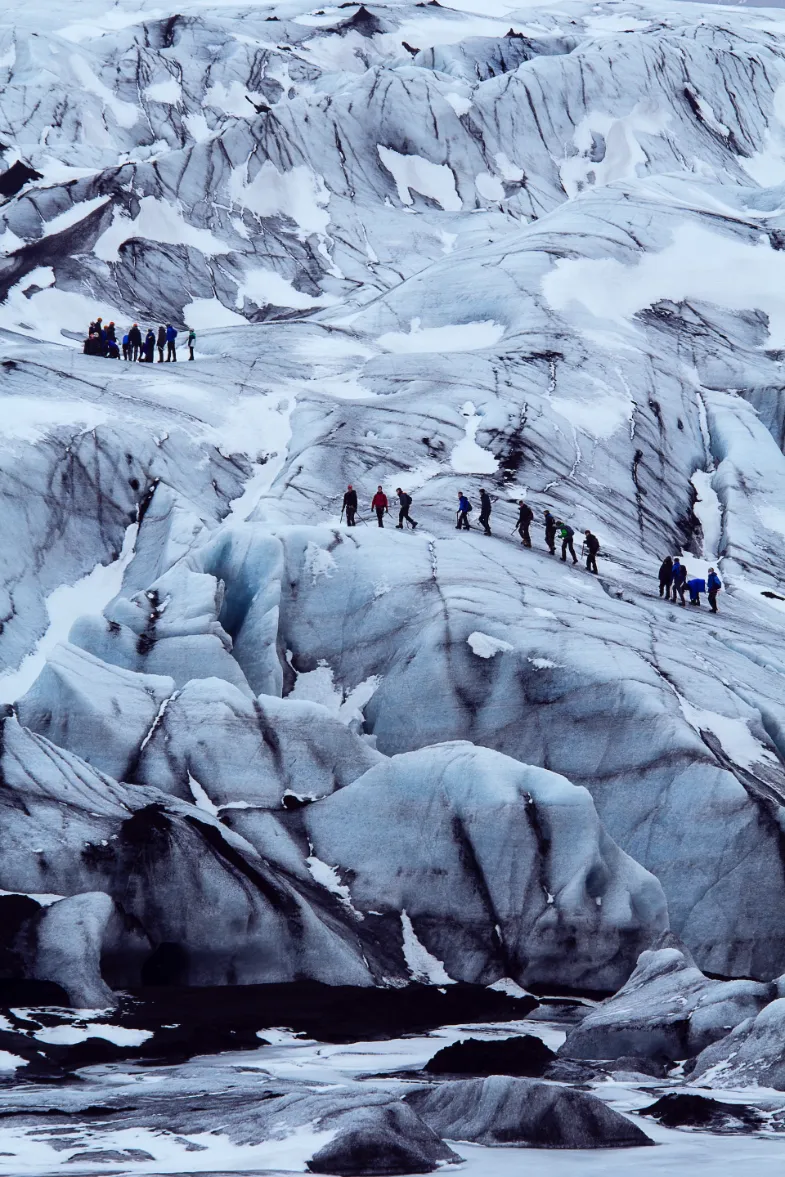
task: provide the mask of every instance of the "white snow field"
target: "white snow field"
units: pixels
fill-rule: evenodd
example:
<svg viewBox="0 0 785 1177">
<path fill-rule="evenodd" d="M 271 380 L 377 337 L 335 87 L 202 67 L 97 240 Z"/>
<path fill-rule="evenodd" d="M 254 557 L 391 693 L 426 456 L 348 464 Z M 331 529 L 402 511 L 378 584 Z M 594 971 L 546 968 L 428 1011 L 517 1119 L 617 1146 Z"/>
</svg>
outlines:
<svg viewBox="0 0 785 1177">
<path fill-rule="evenodd" d="M 401 0 L 316 7 L 307 0 L 115 0 L 6 0 L 0 19 L 0 1008 L 36 1004 L 48 983 L 76 1008 L 124 1009 L 129 990 L 308 982 L 388 990 L 416 984 L 607 995 L 620 990 L 647 949 L 677 953 L 690 982 L 643 967 L 645 1017 L 604 1010 L 614 1051 L 675 1091 L 693 1076 L 703 1087 L 784 1089 L 785 922 L 785 17 L 776 9 L 629 0 Z M 134 1123 L 93 1161 L 36 1145 L 22 1121 L 0 1132 L 0 1172 L 176 1172 L 304 1169 L 355 1172 L 425 1171 L 460 1162 L 414 1107 L 351 1078 L 344 1104 L 318 1116 L 298 1086 L 285 1136 L 260 1111 L 259 1136 L 160 1152 Z M 739 1141 L 648 1123 L 644 1170 L 730 1172 L 782 1163 L 780 1104 L 766 1108 L 765 1140 L 746 1121 Z M 119 328 L 177 326 L 179 362 L 145 367 L 81 354 L 87 324 L 99 314 Z M 702 579 L 713 565 L 723 581 L 718 614 L 661 597 L 657 570 L 668 553 Z M 23 1018 L 0 1020 L 0 1096 L 35 1079 Z M 602 1153 L 533 1153 L 532 1173 L 617 1172 Z M 518 1152 L 469 1142 L 464 1171 L 497 1177 L 517 1169 Z M 617 1081 L 569 1060 L 544 1077 L 570 1092 Z M 547 551 L 544 510 L 574 527 L 578 563 Z M 397 487 L 412 495 L 416 529 L 397 530 Z M 513 532 L 521 499 L 534 510 L 531 549 Z M 579 557 L 586 528 L 600 539 L 598 576 Z M 350 529 L 341 505 L 348 483 L 359 491 L 359 524 Z M 472 530 L 455 533 L 458 491 L 473 501 Z M 612 1096 L 618 1110 L 637 1109 L 644 1081 Z M 477 525 L 481 487 L 492 495 L 491 537 Z M 383 530 L 369 506 L 379 484 L 391 501 Z M 498 1115 L 524 1088 L 483 1095 Z M 615 1130 L 595 1108 L 596 1142 Z M 198 331 L 193 364 L 184 346 L 188 327 Z"/>
</svg>

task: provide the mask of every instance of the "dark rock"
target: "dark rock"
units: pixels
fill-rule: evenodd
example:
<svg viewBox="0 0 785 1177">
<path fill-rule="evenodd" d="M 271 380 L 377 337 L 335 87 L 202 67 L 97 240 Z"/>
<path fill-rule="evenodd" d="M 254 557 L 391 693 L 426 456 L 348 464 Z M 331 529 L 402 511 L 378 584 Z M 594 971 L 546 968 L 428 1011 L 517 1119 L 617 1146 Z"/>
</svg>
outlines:
<svg viewBox="0 0 785 1177">
<path fill-rule="evenodd" d="M 429 1074 L 445 1074 L 478 1076 L 499 1075 L 542 1077 L 547 1067 L 558 1058 L 536 1035 L 524 1035 L 519 1037 L 487 1041 L 470 1038 L 453 1044 L 440 1050 L 429 1060 L 424 1069 Z"/>
<path fill-rule="evenodd" d="M 650 1117 L 668 1128 L 695 1127 L 714 1133 L 725 1134 L 748 1133 L 761 1127 L 763 1123 L 763 1117 L 757 1109 L 746 1105 L 730 1104 L 699 1095 L 673 1092 L 666 1094 L 651 1105 L 641 1110 L 640 1114 Z"/>
<path fill-rule="evenodd" d="M 21 161 L 17 161 L 13 165 L 0 175 L 0 196 L 11 197 L 21 190 L 29 181 L 43 178 L 42 174 Z"/>
<path fill-rule="evenodd" d="M 385 1106 L 361 1109 L 351 1113 L 347 1123 L 328 1144 L 312 1157 L 307 1168 L 314 1173 L 334 1174 L 344 1177 L 382 1177 L 398 1174 L 418 1174 L 433 1171 L 447 1162 L 455 1162 L 461 1160 L 406 1104 L 396 1103 Z"/>
<path fill-rule="evenodd" d="M 636 1147 L 653 1143 L 637 1126 L 593 1095 L 535 1080 L 496 1076 L 483 1079 L 448 1082 L 421 1089 L 405 1097 L 406 1101 L 434 1130 L 446 1138 L 473 1141 L 487 1146 L 522 1145 L 535 1148 L 574 1149 Z"/>
<path fill-rule="evenodd" d="M 665 1078 L 669 1069 L 664 1065 L 652 1059 L 639 1056 L 622 1056 L 614 1060 L 610 1069 L 614 1072 L 626 1072 L 645 1075 L 655 1078 Z"/>
</svg>

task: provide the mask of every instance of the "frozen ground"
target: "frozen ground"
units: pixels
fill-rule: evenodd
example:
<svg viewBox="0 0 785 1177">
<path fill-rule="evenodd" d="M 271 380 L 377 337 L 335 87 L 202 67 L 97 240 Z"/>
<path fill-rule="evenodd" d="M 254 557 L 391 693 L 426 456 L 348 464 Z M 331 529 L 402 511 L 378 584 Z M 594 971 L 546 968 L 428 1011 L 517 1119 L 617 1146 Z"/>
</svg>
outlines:
<svg viewBox="0 0 785 1177">
<path fill-rule="evenodd" d="M 412 981 L 615 992 L 668 927 L 683 941 L 695 971 L 760 984 L 719 998 L 710 1036 L 698 1006 L 667 1042 L 700 1044 L 695 1078 L 728 1094 L 753 1083 L 778 1087 L 785 966 L 785 554 L 785 20 L 778 9 L 611 0 L 515 5 L 502 0 L 328 6 L 188 0 L 176 12 L 152 1 L 39 5 L 11 0 L 0 14 L 0 697 L 0 987 L 53 985 L 63 1002 L 110 1008 L 127 988 L 305 982 L 394 989 Z M 144 367 L 82 356 L 84 328 L 95 317 L 197 330 L 196 362 Z M 667 1148 L 636 1151 L 635 1165 L 738 1170 L 782 1163 L 779 1137 L 710 1137 L 649 1126 Z M 260 1050 L 274 1077 L 303 1084 L 356 1076 L 344 1053 L 285 1040 Z M 712 564 L 724 580 L 717 615 L 660 599 L 656 571 L 668 552 L 702 577 Z M 541 522 L 544 510 L 600 537 L 599 576 L 547 553 Z M 634 1162 L 624 1153 L 526 1154 L 532 1172 L 620 1171 Z M 216 1169 L 213 1150 L 159 1154 L 137 1137 L 161 1173 Z M 467 1172 L 502 1174 L 520 1162 L 519 1151 L 465 1146 Z M 309 1138 L 263 1156 L 266 1168 L 302 1166 L 320 1143 Z M 256 1169 L 271 1139 L 225 1149 L 221 1169 Z M 394 530 L 396 486 L 412 494 L 416 531 Z M 520 498 L 536 511 L 530 551 L 512 534 Z M 601 1081 L 600 1095 L 634 1111 L 641 1088 Z M 383 531 L 371 523 L 370 499 L 380 483 L 393 503 Z M 360 492 L 360 525 L 349 530 L 340 512 L 348 482 Z M 474 502 L 472 531 L 455 534 L 458 491 Z M 492 537 L 477 528 L 480 487 L 493 495 Z M 450 1157 L 421 1130 L 433 1165 Z M 204 1090 L 230 1060 L 200 1070 Z M 693 972 L 690 992 L 719 992 Z"/>
</svg>

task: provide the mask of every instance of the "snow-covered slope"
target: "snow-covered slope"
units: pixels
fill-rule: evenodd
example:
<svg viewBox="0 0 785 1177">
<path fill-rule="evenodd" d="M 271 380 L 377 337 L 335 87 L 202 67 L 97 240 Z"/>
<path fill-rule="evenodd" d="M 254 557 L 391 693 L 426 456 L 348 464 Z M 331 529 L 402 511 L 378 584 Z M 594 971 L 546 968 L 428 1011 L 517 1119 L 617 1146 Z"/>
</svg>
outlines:
<svg viewBox="0 0 785 1177">
<path fill-rule="evenodd" d="M 88 1 L 78 7 L 10 4 L 0 16 L 0 330 L 2 541 L 0 699 L 7 705 L 1 753 L 0 889 L 53 899 L 98 892 L 79 947 L 116 987 L 155 977 L 199 985 L 309 978 L 359 985 L 462 981 L 618 989 L 644 950 L 670 925 L 708 973 L 770 980 L 785 971 L 785 702 L 785 385 L 785 23 L 777 12 L 613 1 L 534 5 L 400 2 L 313 10 L 302 0 L 246 7 L 189 0 L 176 14 L 141 2 L 109 8 Z M 198 329 L 196 362 L 144 368 L 80 355 L 86 323 L 93 317 Z M 714 563 L 725 583 L 718 616 L 661 600 L 656 571 L 667 552 L 701 575 Z M 601 539 L 599 576 L 548 554 L 540 524 L 544 508 Z M 366 526 L 376 485 L 412 493 L 416 532 Z M 481 485 L 494 494 L 493 535 L 454 533 L 457 491 L 478 502 Z M 44 949 L 30 929 L 12 967 L 40 978 Z M 537 512 L 531 551 L 510 534 L 523 496 Z M 360 489 L 363 524 L 349 530 L 339 516 L 347 483 Z"/>
</svg>

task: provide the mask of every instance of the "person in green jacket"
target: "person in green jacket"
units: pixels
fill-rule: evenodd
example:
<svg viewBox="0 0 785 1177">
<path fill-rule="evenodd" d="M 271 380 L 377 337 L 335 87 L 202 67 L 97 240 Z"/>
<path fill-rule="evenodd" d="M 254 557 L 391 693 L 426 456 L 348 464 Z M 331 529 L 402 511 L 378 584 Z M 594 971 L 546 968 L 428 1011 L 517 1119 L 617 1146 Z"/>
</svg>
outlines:
<svg viewBox="0 0 785 1177">
<path fill-rule="evenodd" d="M 573 563 L 577 564 L 577 557 L 573 546 L 574 531 L 569 525 L 559 520 L 557 523 L 558 534 L 562 541 L 562 548 L 561 561 L 566 562 L 567 550 L 572 555 Z"/>
</svg>

